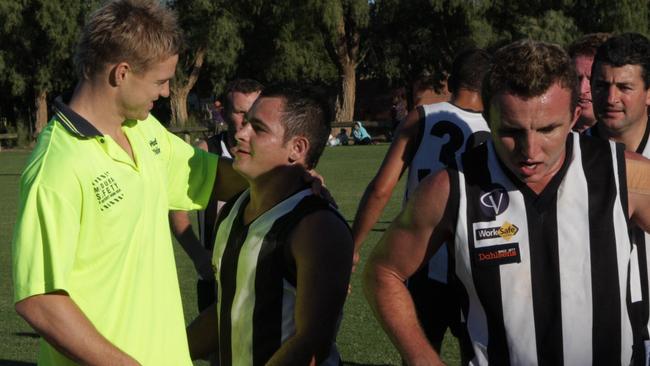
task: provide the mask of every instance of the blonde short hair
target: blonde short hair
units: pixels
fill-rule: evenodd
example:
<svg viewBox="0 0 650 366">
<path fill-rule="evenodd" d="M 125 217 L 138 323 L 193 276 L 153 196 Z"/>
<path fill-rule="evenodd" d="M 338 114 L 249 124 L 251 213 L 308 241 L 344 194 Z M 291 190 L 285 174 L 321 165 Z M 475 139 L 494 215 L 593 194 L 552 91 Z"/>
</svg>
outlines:
<svg viewBox="0 0 650 366">
<path fill-rule="evenodd" d="M 107 65 L 113 63 L 128 62 L 135 72 L 143 72 L 154 63 L 159 62 L 180 52 L 182 41 L 182 34 L 173 11 L 152 0 L 113 0 L 107 2 L 91 14 L 85 25 L 78 44 L 74 60 L 76 69 L 81 78 L 87 79 L 97 74 Z"/>
</svg>

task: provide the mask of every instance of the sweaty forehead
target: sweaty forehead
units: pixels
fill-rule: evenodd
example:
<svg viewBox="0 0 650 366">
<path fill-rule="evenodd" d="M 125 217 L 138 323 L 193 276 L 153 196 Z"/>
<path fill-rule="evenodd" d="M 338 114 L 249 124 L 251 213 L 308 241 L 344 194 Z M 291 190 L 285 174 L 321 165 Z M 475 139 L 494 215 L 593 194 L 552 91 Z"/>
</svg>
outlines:
<svg viewBox="0 0 650 366">
<path fill-rule="evenodd" d="M 507 92 L 500 93 L 494 96 L 492 100 L 492 106 L 490 109 L 490 120 L 493 125 L 506 125 L 516 127 L 531 127 L 560 122 L 570 122 L 571 114 L 571 91 L 563 87 L 556 83 L 544 93 L 538 96 L 527 97 Z"/>
</svg>

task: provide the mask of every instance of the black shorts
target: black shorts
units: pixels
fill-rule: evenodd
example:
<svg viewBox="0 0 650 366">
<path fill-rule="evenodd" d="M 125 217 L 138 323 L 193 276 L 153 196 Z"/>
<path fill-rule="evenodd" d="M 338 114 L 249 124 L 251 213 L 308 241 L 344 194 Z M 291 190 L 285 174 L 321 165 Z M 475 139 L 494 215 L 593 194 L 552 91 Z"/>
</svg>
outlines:
<svg viewBox="0 0 650 366">
<path fill-rule="evenodd" d="M 466 365 L 474 356 L 472 345 L 465 325 L 461 320 L 461 309 L 458 294 L 452 285 L 433 280 L 428 277 L 428 268 L 424 267 L 409 278 L 407 285 L 413 299 L 418 318 L 427 338 L 436 351 L 440 353 L 443 340 L 447 329 L 458 339 L 460 351 L 461 364 Z"/>
<path fill-rule="evenodd" d="M 456 296 L 451 287 L 447 284 L 428 278 L 427 268 L 425 268 L 415 273 L 408 281 L 408 288 L 413 299 L 419 320 L 430 342 L 438 349 L 448 327 L 455 336 L 460 326 L 460 306 L 456 300 Z"/>
</svg>

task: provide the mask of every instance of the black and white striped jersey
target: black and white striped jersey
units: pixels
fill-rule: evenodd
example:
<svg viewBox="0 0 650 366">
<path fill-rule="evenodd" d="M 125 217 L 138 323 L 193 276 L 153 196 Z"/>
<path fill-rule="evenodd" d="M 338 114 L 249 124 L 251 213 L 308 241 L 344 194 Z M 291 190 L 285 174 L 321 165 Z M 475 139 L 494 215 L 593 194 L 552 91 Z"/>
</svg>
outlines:
<svg viewBox="0 0 650 366">
<path fill-rule="evenodd" d="M 290 252 L 287 237 L 302 218 L 310 213 L 321 210 L 336 211 L 327 201 L 312 194 L 311 189 L 305 189 L 284 200 L 246 226 L 243 222 L 243 212 L 250 198 L 248 190 L 225 205 L 218 225 L 212 263 L 215 268 L 218 291 L 219 357 L 221 365 L 264 365 L 288 338 L 295 333 L 294 312 L 296 297 L 296 267 Z M 339 365 L 340 357 L 332 340 L 331 353 L 323 365 Z"/>
<path fill-rule="evenodd" d="M 405 202 L 416 188 L 420 181 L 429 174 L 435 173 L 451 165 L 455 165 L 456 154 L 464 152 L 468 148 L 476 146 L 490 138 L 489 128 L 481 113 L 462 109 L 449 102 L 442 102 L 418 107 L 422 126 L 419 143 L 410 165 L 404 200 Z M 447 283 L 447 263 L 448 257 L 446 247 L 443 246 L 429 261 L 428 269 L 428 277 L 443 283 Z"/>
<path fill-rule="evenodd" d="M 650 234 L 646 233 L 641 229 L 633 225 L 632 232 L 632 241 L 636 246 L 639 253 L 639 265 L 642 275 L 641 279 L 644 304 L 639 310 L 638 319 L 644 323 L 644 327 L 641 331 L 641 335 L 644 340 L 650 340 L 650 292 L 649 288 L 650 278 L 650 268 L 647 267 L 650 262 L 650 251 L 647 246 L 650 245 Z M 650 158 L 650 144 L 648 144 L 648 137 L 650 133 L 650 123 L 647 123 L 643 139 L 635 152 L 642 155 L 646 158 Z"/>
<path fill-rule="evenodd" d="M 633 224 L 631 228 L 632 241 L 638 251 L 639 267 L 642 274 L 641 279 L 641 284 L 643 304 L 636 308 L 635 320 L 645 325 L 639 329 L 640 335 L 645 341 L 650 339 L 650 270 L 647 265 L 650 263 L 650 251 L 647 247 L 647 243 L 650 243 L 650 234 L 645 233 L 644 231 Z M 648 141 L 650 133 L 650 123 L 648 123 L 640 143 L 635 152 L 642 155 L 647 158 L 650 158 L 650 145 Z M 600 138 L 604 138 L 598 132 L 597 124 L 584 132 L 586 135 Z"/>
<path fill-rule="evenodd" d="M 451 172 L 451 182 L 457 187 L 452 196 L 457 197 L 458 211 L 454 248 L 455 272 L 465 292 L 461 304 L 475 355 L 472 363 L 476 365 L 544 365 L 630 364 L 635 339 L 628 310 L 631 302 L 640 301 L 641 295 L 637 255 L 631 244 L 628 231 L 626 178 L 623 148 L 612 143 L 571 133 L 567 141 L 567 158 L 562 168 L 538 196 L 498 161 L 492 142 L 466 152 L 459 160 L 458 174 Z"/>
</svg>

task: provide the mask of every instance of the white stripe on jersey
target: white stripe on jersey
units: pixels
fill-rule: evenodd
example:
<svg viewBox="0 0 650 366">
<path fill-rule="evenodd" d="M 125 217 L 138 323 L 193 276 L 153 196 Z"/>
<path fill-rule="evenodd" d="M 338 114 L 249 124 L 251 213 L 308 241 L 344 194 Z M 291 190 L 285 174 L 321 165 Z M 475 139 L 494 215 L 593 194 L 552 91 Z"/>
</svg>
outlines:
<svg viewBox="0 0 650 366">
<path fill-rule="evenodd" d="M 579 304 L 592 304 L 591 281 L 591 264 L 587 259 L 591 257 L 589 245 L 574 245 L 588 240 L 590 235 L 588 220 L 584 220 L 584 213 L 588 211 L 588 194 L 587 189 L 576 189 L 567 194 L 557 193 L 564 199 L 557 199 L 557 206 L 558 248 L 563 319 L 571 319 L 571 322 L 562 322 L 562 329 L 565 365 L 592 364 L 592 333 L 584 332 L 581 325 L 590 324 L 593 317 L 592 307 L 580 307 Z M 563 187 L 587 187 L 586 181 L 582 164 L 572 164 L 575 174 L 566 174 Z M 580 146 L 575 135 L 573 144 L 574 156 L 581 156 Z M 562 225 L 562 223 L 571 223 L 571 225 Z"/>
<path fill-rule="evenodd" d="M 627 300 L 625 295 L 628 289 L 628 283 L 639 279 L 631 278 L 627 273 L 635 273 L 635 271 L 630 269 L 631 267 L 638 266 L 638 260 L 634 262 L 630 261 L 632 253 L 631 254 L 632 244 L 630 242 L 616 244 L 619 271 L 625 270 L 626 273 L 619 272 L 619 283 L 622 295 L 620 299 L 621 303 L 621 319 L 623 344 L 632 344 L 633 340 L 632 327 L 629 321 L 630 317 L 627 310 Z M 625 215 L 614 215 L 615 222 L 614 225 L 616 238 L 629 238 L 629 233 L 628 222 Z M 609 141 L 613 161 L 617 161 L 617 154 L 614 141 Z M 621 352 L 621 364 L 629 363 L 630 356 L 625 352 Z M 623 212 L 620 197 L 614 203 L 615 209 L 619 212 Z M 620 186 L 620 178 L 618 174 L 615 174 L 616 185 Z M 630 287 L 634 288 L 635 284 Z"/>
<path fill-rule="evenodd" d="M 467 228 L 467 216 L 463 214 L 467 209 L 467 196 L 464 194 L 459 194 L 459 202 L 458 215 L 454 242 L 455 244 L 455 264 L 456 274 L 460 281 L 464 283 L 468 296 L 470 305 L 465 316 L 467 329 L 472 342 L 472 346 L 476 357 L 470 361 L 470 365 L 487 365 L 487 346 L 489 338 L 487 327 L 483 325 L 487 323 L 485 311 L 482 306 L 473 306 L 473 304 L 481 304 L 474 285 L 466 285 L 473 283 L 473 279 L 471 267 L 471 260 L 468 246 L 463 247 L 457 243 L 468 243 L 468 234 L 467 230 L 459 230 L 458 228 Z M 465 187 L 465 178 L 463 174 L 458 174 L 458 184 L 460 188 Z M 458 166 L 462 166 L 460 162 L 460 155 L 457 156 Z"/>
<path fill-rule="evenodd" d="M 634 245 L 643 245 L 644 247 L 645 258 L 646 268 L 640 268 L 641 272 L 648 278 L 648 283 L 650 283 L 650 234 L 646 233 L 643 233 L 641 238 L 640 236 L 637 241 L 636 239 Z M 650 158 L 650 143 L 646 142 L 641 153 L 645 158 Z M 650 335 L 650 318 L 648 324 L 646 324 L 646 330 Z M 646 299 L 645 302 L 650 308 L 650 299 Z M 635 239 L 637 235 L 642 235 L 638 231 L 635 235 Z M 645 127 L 650 129 L 650 126 Z M 642 229 L 636 229 L 640 231 Z M 650 362 L 650 359 L 646 361 Z"/>
</svg>

